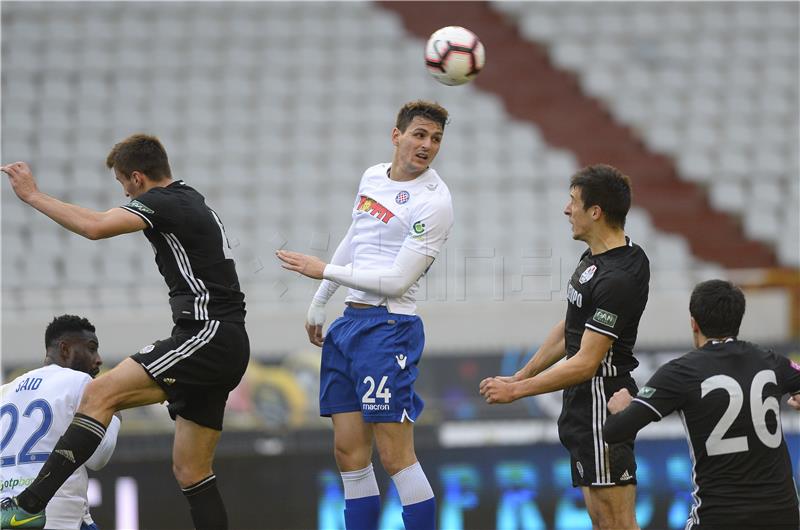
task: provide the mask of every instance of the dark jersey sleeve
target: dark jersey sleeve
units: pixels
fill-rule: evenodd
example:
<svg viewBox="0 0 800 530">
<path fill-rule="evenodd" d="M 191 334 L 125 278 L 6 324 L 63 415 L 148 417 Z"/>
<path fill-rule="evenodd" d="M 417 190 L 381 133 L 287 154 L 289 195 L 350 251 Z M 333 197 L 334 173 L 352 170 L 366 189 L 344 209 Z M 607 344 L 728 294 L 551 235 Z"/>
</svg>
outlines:
<svg viewBox="0 0 800 530">
<path fill-rule="evenodd" d="M 778 385 L 783 393 L 795 394 L 800 393 L 800 365 L 784 356 L 775 354 L 777 361 L 776 371 L 778 379 Z"/>
<path fill-rule="evenodd" d="M 657 421 L 661 418 L 646 406 L 638 402 L 634 401 L 624 410 L 616 414 L 612 414 L 607 417 L 603 430 L 603 438 L 608 443 L 620 443 L 627 440 L 634 439 L 639 430 L 648 424 L 653 421 Z"/>
<path fill-rule="evenodd" d="M 178 202 L 180 198 L 163 188 L 153 188 L 120 208 L 122 208 L 135 214 L 144 219 L 148 226 L 161 232 L 172 232 L 181 224 L 183 210 Z"/>
<path fill-rule="evenodd" d="M 593 307 L 586 322 L 585 327 L 616 339 L 627 324 L 635 315 L 631 314 L 635 305 L 630 303 L 630 296 L 637 291 L 633 283 L 633 277 L 626 274 L 614 274 L 602 278 L 597 282 L 592 292 Z"/>
<path fill-rule="evenodd" d="M 674 360 L 659 368 L 646 384 L 642 387 L 634 398 L 634 402 L 641 404 L 650 409 L 655 416 L 657 421 L 668 415 L 677 409 L 682 407 L 686 399 L 687 393 L 687 383 L 692 380 L 686 368 Z"/>
</svg>

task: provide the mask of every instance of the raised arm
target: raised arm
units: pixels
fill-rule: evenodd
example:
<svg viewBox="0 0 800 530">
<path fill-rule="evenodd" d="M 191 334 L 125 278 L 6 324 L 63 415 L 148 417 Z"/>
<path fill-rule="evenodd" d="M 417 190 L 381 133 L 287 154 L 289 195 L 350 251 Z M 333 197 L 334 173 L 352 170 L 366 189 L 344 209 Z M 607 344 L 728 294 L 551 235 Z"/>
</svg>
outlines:
<svg viewBox="0 0 800 530">
<path fill-rule="evenodd" d="M 19 198 L 37 210 L 46 215 L 65 228 L 88 239 L 95 240 L 138 231 L 147 228 L 146 222 L 134 214 L 118 207 L 104 212 L 100 212 L 61 201 L 40 191 L 28 165 L 22 161 L 0 167 L 0 169 L 8 175 L 10 183 Z"/>
</svg>

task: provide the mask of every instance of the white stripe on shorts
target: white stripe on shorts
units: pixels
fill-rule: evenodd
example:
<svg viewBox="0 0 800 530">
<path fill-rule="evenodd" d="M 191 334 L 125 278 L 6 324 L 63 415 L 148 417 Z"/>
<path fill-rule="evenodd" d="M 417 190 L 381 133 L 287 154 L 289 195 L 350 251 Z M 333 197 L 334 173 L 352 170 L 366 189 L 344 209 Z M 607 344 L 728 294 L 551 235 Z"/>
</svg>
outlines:
<svg viewBox="0 0 800 530">
<path fill-rule="evenodd" d="M 603 377 L 593 377 L 591 381 L 592 401 L 592 429 L 595 459 L 595 469 L 596 475 L 594 484 L 607 484 L 611 483 L 608 449 L 603 439 L 602 432 L 603 427 L 606 417 L 606 406 L 603 381 Z"/>
<path fill-rule="evenodd" d="M 158 359 L 146 366 L 146 368 L 154 377 L 159 375 L 181 360 L 186 358 L 205 345 L 209 344 L 213 338 L 219 326 L 219 321 L 214 320 L 210 320 L 205 322 L 203 329 L 197 334 L 191 337 L 177 348 L 169 351 Z"/>
</svg>

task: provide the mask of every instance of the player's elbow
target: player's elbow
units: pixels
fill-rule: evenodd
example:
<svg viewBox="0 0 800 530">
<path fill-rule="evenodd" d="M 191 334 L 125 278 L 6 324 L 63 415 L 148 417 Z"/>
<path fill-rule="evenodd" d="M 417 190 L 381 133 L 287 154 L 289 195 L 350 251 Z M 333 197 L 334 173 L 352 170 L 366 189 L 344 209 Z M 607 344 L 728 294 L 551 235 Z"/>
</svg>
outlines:
<svg viewBox="0 0 800 530">
<path fill-rule="evenodd" d="M 412 285 L 408 285 L 404 284 L 395 285 L 389 294 L 389 296 L 393 298 L 398 298 L 404 295 Z"/>
<path fill-rule="evenodd" d="M 406 293 L 413 283 L 414 282 L 405 282 L 399 279 L 394 279 L 394 281 L 385 281 L 381 287 L 382 294 L 388 297 L 394 298 L 398 298 L 402 296 Z"/>
<path fill-rule="evenodd" d="M 86 238 L 90 240 L 98 240 L 107 237 L 107 236 L 102 229 L 100 223 L 94 222 L 90 222 L 85 224 L 82 231 L 81 235 Z"/>
</svg>

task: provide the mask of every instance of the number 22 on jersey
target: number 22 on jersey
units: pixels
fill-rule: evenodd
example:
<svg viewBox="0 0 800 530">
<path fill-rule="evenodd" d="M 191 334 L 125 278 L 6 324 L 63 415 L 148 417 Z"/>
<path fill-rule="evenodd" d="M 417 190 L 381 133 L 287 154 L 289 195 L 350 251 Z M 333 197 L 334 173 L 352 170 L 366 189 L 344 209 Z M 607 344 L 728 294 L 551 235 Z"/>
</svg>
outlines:
<svg viewBox="0 0 800 530">
<path fill-rule="evenodd" d="M 39 425 L 22 446 L 18 455 L 3 455 L 0 459 L 0 466 L 5 467 L 29 463 L 40 463 L 45 461 L 51 452 L 35 452 L 31 451 L 39 440 L 46 435 L 51 426 L 53 418 L 52 408 L 48 402 L 42 399 L 36 399 L 28 405 L 23 413 L 23 417 L 30 418 L 36 409 L 41 412 L 41 421 Z M 0 453 L 2 453 L 11 442 L 17 430 L 19 419 L 19 412 L 15 404 L 6 404 L 0 410 L 0 419 L 5 416 L 9 417 L 9 422 L 0 441 Z"/>
</svg>

